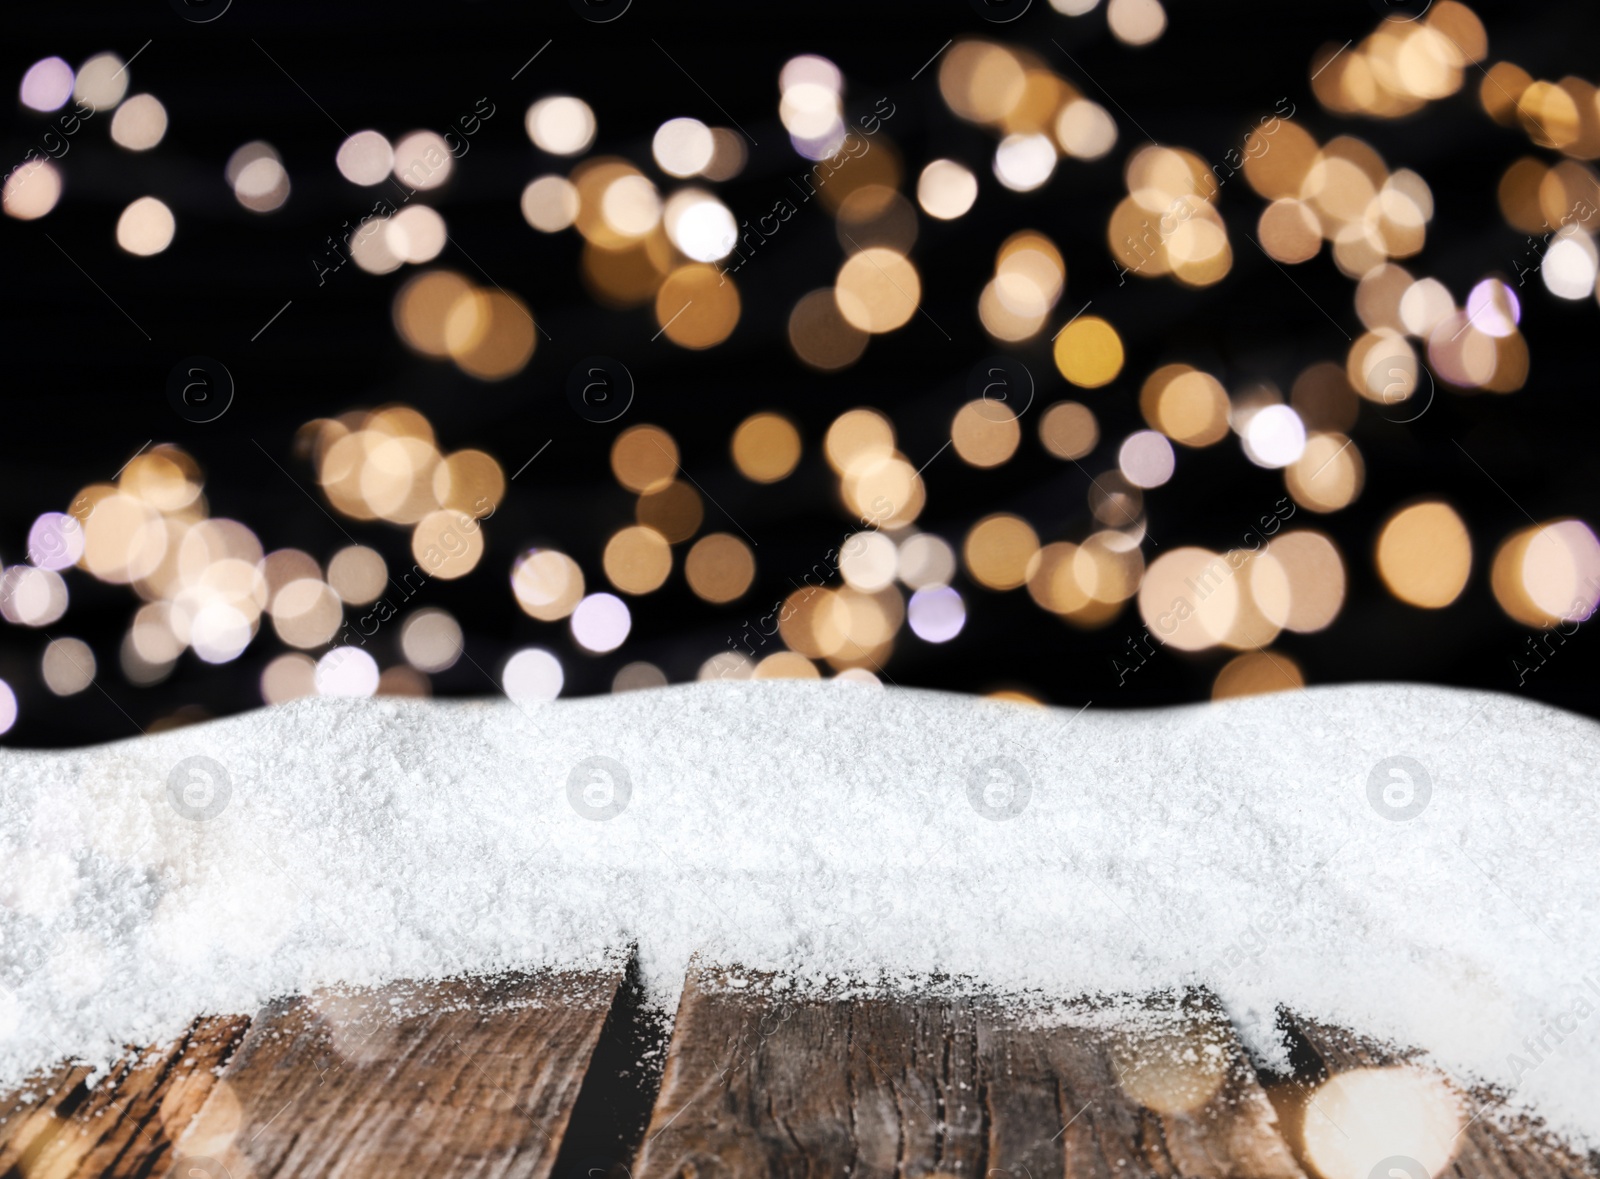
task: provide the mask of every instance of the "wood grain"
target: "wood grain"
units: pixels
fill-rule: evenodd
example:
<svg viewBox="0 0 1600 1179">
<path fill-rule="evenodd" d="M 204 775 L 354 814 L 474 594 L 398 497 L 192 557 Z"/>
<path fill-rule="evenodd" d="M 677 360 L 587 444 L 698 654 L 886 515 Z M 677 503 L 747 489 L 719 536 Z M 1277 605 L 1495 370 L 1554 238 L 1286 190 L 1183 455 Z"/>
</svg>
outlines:
<svg viewBox="0 0 1600 1179">
<path fill-rule="evenodd" d="M 258 1016 L 218 1086 L 179 1144 L 180 1159 L 169 1173 L 174 1179 L 283 1177 L 472 1176 L 482 1179 L 544 1179 L 551 1169 L 584 1073 L 622 975 L 617 971 L 504 975 L 325 992 L 272 1003 Z"/>
<path fill-rule="evenodd" d="M 846 998 L 800 997 L 762 976 L 694 969 L 683 994 L 659 1096 L 634 1172 L 636 1179 L 688 1176 L 984 1176 L 993 1179 L 1057 1176 L 1174 1176 L 1302 1179 L 1302 1174 L 1274 1127 L 1273 1111 L 1220 1011 L 1203 995 L 1143 1004 L 1124 1018 L 1079 1004 L 1037 1027 L 974 999 L 882 995 Z"/>
<path fill-rule="evenodd" d="M 1491 1093 L 1479 1090 L 1462 1094 L 1466 1127 L 1456 1141 L 1456 1155 L 1440 1179 L 1598 1179 L 1600 1173 L 1593 1158 L 1580 1157 L 1536 1124 L 1520 1118 L 1503 1125 L 1495 1110 L 1501 1102 Z M 1280 1017 L 1297 1050 L 1297 1078 L 1272 1088 L 1272 1099 L 1283 1117 L 1293 1148 L 1300 1149 L 1296 1128 L 1307 1100 L 1328 1076 L 1355 1069 L 1392 1066 L 1412 1061 L 1418 1054 L 1287 1012 Z"/>
<path fill-rule="evenodd" d="M 101 1176 L 129 1179 L 163 1173 L 172 1158 L 174 1144 L 207 1099 L 217 1081 L 217 1071 L 239 1044 L 250 1021 L 242 1016 L 199 1018 L 179 1041 L 164 1048 L 131 1054 L 88 1087 L 89 1068 L 71 1064 L 38 1076 L 24 1088 L 0 1098 L 0 1176 L 60 1179 Z"/>
</svg>

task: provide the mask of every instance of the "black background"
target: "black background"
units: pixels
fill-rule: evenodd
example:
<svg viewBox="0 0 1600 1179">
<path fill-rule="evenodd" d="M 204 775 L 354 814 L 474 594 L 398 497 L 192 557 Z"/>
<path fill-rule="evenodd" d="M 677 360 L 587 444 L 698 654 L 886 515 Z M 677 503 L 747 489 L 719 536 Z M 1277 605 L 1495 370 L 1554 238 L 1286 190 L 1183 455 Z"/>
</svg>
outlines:
<svg viewBox="0 0 1600 1179">
<path fill-rule="evenodd" d="M 484 447 L 511 473 L 547 443 L 485 527 L 489 549 L 473 575 L 423 591 L 464 625 L 469 657 L 433 680 L 438 695 L 486 695 L 512 649 L 538 643 L 562 656 L 569 695 L 606 691 L 621 664 L 645 658 L 684 681 L 851 530 L 819 448 L 823 430 L 841 410 L 866 403 L 891 414 L 902 451 L 919 466 L 942 446 L 974 363 L 999 351 L 978 325 L 975 302 L 1001 240 L 1023 226 L 1048 232 L 1068 259 L 1068 288 L 1046 333 L 1015 349 L 1039 381 L 1038 408 L 1070 395 L 1096 409 L 1103 437 L 1086 471 L 1111 468 L 1119 439 L 1138 427 L 1137 387 L 1156 365 L 1180 359 L 1214 372 L 1230 390 L 1263 378 L 1286 390 L 1306 364 L 1343 357 L 1359 328 L 1352 289 L 1325 252 L 1287 278 L 1247 242 L 1262 202 L 1237 178 L 1218 199 L 1235 249 L 1233 273 L 1208 291 L 1118 278 L 1103 241 L 1126 155 L 1149 136 L 1217 160 L 1283 97 L 1318 140 L 1351 132 L 1429 181 L 1437 204 L 1425 252 L 1403 264 L 1441 279 L 1458 299 L 1486 274 L 1512 276 L 1526 240 L 1500 217 L 1494 189 L 1510 161 L 1540 151 L 1481 112 L 1476 67 L 1459 94 L 1394 123 L 1330 116 L 1310 96 L 1307 65 L 1318 45 L 1367 36 L 1379 18 L 1364 0 L 1284 3 L 1172 1 L 1166 35 L 1143 50 L 1113 40 L 1101 10 L 1073 20 L 1037 0 L 1013 23 L 987 23 L 966 0 L 894 4 L 634 4 L 611 24 L 586 21 L 568 3 L 314 4 L 236 1 L 215 21 L 192 24 L 161 0 L 9 8 L 0 77 L 12 86 L 38 57 L 138 52 L 130 93 L 154 92 L 171 117 L 164 142 L 145 154 L 117 150 L 97 117 L 71 140 L 61 204 L 35 223 L 0 219 L 6 364 L 0 430 L 0 560 L 21 562 L 31 519 L 115 472 L 147 438 L 180 444 L 202 464 L 211 513 L 248 523 L 267 547 L 300 546 L 324 561 L 353 537 L 409 568 L 409 531 L 330 518 L 292 436 L 305 420 L 399 400 L 431 418 L 443 448 Z M 872 343 L 853 369 L 822 377 L 799 365 L 784 342 L 787 313 L 800 294 L 831 282 L 842 256 L 827 212 L 806 205 L 738 275 L 744 316 L 726 344 L 699 354 L 657 338 L 652 312 L 602 309 L 579 282 L 577 234 L 539 235 L 521 219 L 517 198 L 532 176 L 572 166 L 533 149 L 522 126 L 526 105 L 552 91 L 581 95 L 598 117 L 597 153 L 623 154 L 652 175 L 650 136 L 670 116 L 742 125 L 756 141 L 743 174 L 716 190 L 741 221 L 768 211 L 805 169 L 777 118 L 779 68 L 799 52 L 825 53 L 845 71 L 852 118 L 886 97 L 896 111 L 884 126 L 913 178 L 928 159 L 953 156 L 981 176 L 977 206 L 953 224 L 922 218 L 916 249 L 927 315 Z M 1600 307 L 1553 298 L 1533 281 L 1521 291 L 1532 366 L 1527 386 L 1512 396 L 1441 394 L 1419 421 L 1395 426 L 1366 404 L 1354 433 L 1368 470 L 1361 499 L 1339 514 L 1294 518 L 1331 534 L 1347 558 L 1350 599 L 1331 630 L 1278 640 L 1314 683 L 1409 679 L 1517 692 L 1600 716 L 1586 625 L 1524 687 L 1512 665 L 1530 633 L 1503 615 L 1488 589 L 1488 558 L 1514 528 L 1563 514 L 1600 521 L 1591 415 Z M 390 325 L 391 296 L 413 269 L 377 278 L 348 265 L 319 287 L 313 259 L 381 193 L 344 182 L 332 162 L 346 131 L 444 129 L 486 97 L 495 107 L 446 187 L 423 196 L 443 213 L 455 242 L 437 262 L 521 295 L 543 328 L 532 364 L 512 381 L 487 385 L 407 352 Z M 612 438 L 634 422 L 660 423 L 678 439 L 686 471 L 709 492 L 705 530 L 744 531 L 757 543 L 758 583 L 735 608 L 700 603 L 676 573 L 661 592 L 633 600 L 634 634 L 610 656 L 583 654 L 560 624 L 539 624 L 520 613 L 506 583 L 513 558 L 532 543 L 564 548 L 601 589 L 600 548 L 633 511 L 606 463 Z M 1017 686 L 1056 704 L 1130 708 L 1204 699 L 1226 654 L 1162 652 L 1122 687 L 1110 661 L 1142 627 L 1132 606 L 1100 632 L 1078 632 L 1041 611 L 1022 593 L 989 592 L 959 577 L 969 622 L 955 642 L 933 647 L 903 632 L 886 670 L 895 683 L 975 692 Z M 70 612 L 49 631 L 88 640 L 100 661 L 99 689 L 57 700 L 39 682 L 40 632 L 0 624 L 0 671 L 21 701 L 10 744 L 61 745 L 118 738 L 186 704 L 218 715 L 259 705 L 259 670 L 284 649 L 267 626 L 237 662 L 213 668 L 187 654 L 164 684 L 136 689 L 117 670 L 117 647 L 138 602 L 130 591 L 72 572 Z M 993 136 L 953 118 L 938 95 L 936 65 L 911 78 L 949 39 L 973 33 L 1028 47 L 1117 118 L 1118 147 L 1097 164 L 1065 160 L 1042 191 L 1013 195 L 992 180 Z M 1016 459 L 994 471 L 973 471 L 948 452 L 931 464 L 922 526 L 955 542 L 983 514 L 1018 511 L 1048 540 L 1084 533 L 1088 475 L 1039 448 L 1033 418 Z M 1161 546 L 1231 547 L 1284 495 L 1281 474 L 1256 468 L 1229 442 L 1180 455 L 1176 478 L 1146 497 L 1150 533 Z M 1421 494 L 1444 496 L 1460 510 L 1474 538 L 1474 575 L 1460 600 L 1442 612 L 1409 608 L 1383 590 L 1370 559 L 1377 526 L 1392 509 Z M 1600 4 L 1478 4 L 1491 54 L 1551 80 L 1592 68 L 1600 41 Z M 1109 388 L 1074 394 L 1056 373 L 1047 352 L 1054 327 L 1090 298 L 1126 341 L 1130 362 Z M 794 477 L 767 488 L 742 480 L 727 457 L 730 432 L 751 411 L 778 408 L 799 424 L 807 451 Z M 633 409 L 610 426 L 580 420 L 563 392 L 571 366 L 594 353 L 621 359 L 639 384 Z M 180 357 L 218 357 L 238 381 L 234 406 L 216 423 L 190 424 L 168 406 L 165 378 Z M 253 138 L 277 147 L 294 186 L 286 206 L 265 217 L 239 207 L 222 176 L 229 153 Z M 154 258 L 130 258 L 113 241 L 121 208 L 148 193 L 171 205 L 179 225 L 173 246 Z M 6 116 L 4 155 L 19 161 L 50 121 L 18 106 Z M 400 660 L 394 626 L 376 641 L 381 665 Z"/>
</svg>

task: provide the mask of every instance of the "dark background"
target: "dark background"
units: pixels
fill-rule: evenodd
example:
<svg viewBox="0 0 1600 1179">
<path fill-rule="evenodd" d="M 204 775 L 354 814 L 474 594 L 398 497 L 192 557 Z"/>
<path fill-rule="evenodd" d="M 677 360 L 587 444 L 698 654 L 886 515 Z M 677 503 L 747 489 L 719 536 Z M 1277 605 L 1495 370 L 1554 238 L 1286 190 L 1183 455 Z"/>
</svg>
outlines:
<svg viewBox="0 0 1600 1179">
<path fill-rule="evenodd" d="M 1136 390 L 1155 366 L 1179 358 L 1215 373 L 1230 390 L 1266 378 L 1285 390 L 1308 363 L 1343 359 L 1348 345 L 1311 298 L 1358 336 L 1352 284 L 1324 254 L 1293 272 L 1303 294 L 1245 240 L 1263 203 L 1237 178 L 1218 201 L 1235 247 L 1232 273 L 1207 291 L 1117 278 L 1103 239 L 1127 153 L 1150 135 L 1216 160 L 1283 96 L 1318 140 L 1351 132 L 1428 180 L 1437 206 L 1424 253 L 1402 264 L 1443 281 L 1460 300 L 1479 278 L 1513 271 L 1527 243 L 1498 213 L 1495 184 L 1512 159 L 1541 152 L 1478 108 L 1476 67 L 1459 93 L 1395 123 L 1330 116 L 1310 96 L 1307 65 L 1318 45 L 1367 36 L 1379 18 L 1365 0 L 1272 3 L 1171 0 L 1166 35 L 1143 50 L 1113 40 L 1102 11 L 1067 19 L 1039 0 L 1014 23 L 989 24 L 964 0 L 906 3 L 669 4 L 640 0 L 612 24 L 586 22 L 568 3 L 340 4 L 237 1 L 215 22 L 187 23 L 165 0 L 9 9 L 0 81 L 13 87 L 35 59 L 138 52 L 130 93 L 154 92 L 171 117 L 164 142 L 137 156 L 117 149 L 96 120 L 72 139 L 61 204 L 36 223 L 0 218 L 6 366 L 0 428 L 0 560 L 22 562 L 30 521 L 115 472 L 147 438 L 179 444 L 201 463 L 212 514 L 247 522 L 267 547 L 300 546 L 324 562 L 349 539 L 316 505 L 312 467 L 293 457 L 293 433 L 308 419 L 398 400 L 419 407 L 437 427 L 441 448 L 484 447 L 511 473 L 551 439 L 485 527 L 489 549 L 474 574 L 424 591 L 464 625 L 470 659 L 433 678 L 437 695 L 485 695 L 509 651 L 534 642 L 561 655 L 569 694 L 604 692 L 623 663 L 646 658 L 684 681 L 851 529 L 819 449 L 824 428 L 844 408 L 871 404 L 893 417 L 902 451 L 919 466 L 943 445 L 973 364 L 999 351 L 977 322 L 976 299 L 1001 240 L 1023 226 L 1048 232 L 1068 259 L 1067 290 L 1045 333 L 1014 349 L 1040 381 L 1038 407 L 1071 395 L 1096 409 L 1102 438 L 1087 471 L 1113 467 L 1118 440 L 1141 427 Z M 806 205 L 739 277 L 744 315 L 729 341 L 702 354 L 656 339 L 652 312 L 602 309 L 579 282 L 577 234 L 540 235 L 522 221 L 517 198 L 533 175 L 572 167 L 531 147 L 521 121 L 528 103 L 552 91 L 581 95 L 599 118 L 595 151 L 626 156 L 651 174 L 650 136 L 670 116 L 743 124 L 758 142 L 742 175 L 715 189 L 740 220 L 766 212 L 804 169 L 777 117 L 779 67 L 799 52 L 824 53 L 846 73 L 848 118 L 887 96 L 897 111 L 886 127 L 911 179 L 936 156 L 960 158 L 981 177 L 977 206 L 954 224 L 922 218 L 915 250 L 928 317 L 874 340 L 853 369 L 820 377 L 793 359 L 783 329 L 796 298 L 831 281 L 842 257 L 830 216 Z M 1514 528 L 1562 514 L 1600 521 L 1591 415 L 1600 311 L 1592 301 L 1562 302 L 1531 282 L 1521 293 L 1532 375 L 1513 396 L 1441 394 L 1416 423 L 1393 425 L 1366 403 L 1355 431 L 1368 477 L 1358 502 L 1331 516 L 1295 515 L 1336 539 L 1349 566 L 1349 601 L 1332 629 L 1278 640 L 1314 683 L 1412 679 L 1517 692 L 1600 716 L 1587 626 L 1521 688 L 1512 665 L 1529 633 L 1501 612 L 1488 588 L 1488 558 Z M 332 164 L 345 130 L 442 130 L 484 96 L 497 106 L 446 188 L 425 195 L 481 270 L 450 246 L 436 262 L 520 294 L 543 327 L 534 361 L 512 381 L 488 385 L 406 351 L 390 323 L 391 296 L 413 268 L 378 278 L 347 266 L 319 288 L 312 259 L 380 193 L 345 183 Z M 689 472 L 757 542 L 757 585 L 731 608 L 699 602 L 676 574 L 660 592 L 634 600 L 631 638 L 609 656 L 583 654 L 562 624 L 537 623 L 519 612 L 505 578 L 530 543 L 563 548 L 601 589 L 600 549 L 634 509 L 606 462 L 612 438 L 638 421 L 670 429 Z M 1102 631 L 1079 632 L 1038 609 L 1022 592 L 995 594 L 958 577 L 970 618 L 956 641 L 933 647 L 903 631 L 886 672 L 898 684 L 979 692 L 1015 686 L 1056 704 L 1138 708 L 1206 698 L 1225 653 L 1162 652 L 1121 688 L 1110 661 L 1142 627 L 1132 606 Z M 98 688 L 58 700 L 39 681 L 40 632 L 0 623 L 0 674 L 20 697 L 11 745 L 65 745 L 116 738 L 188 704 L 218 715 L 259 705 L 259 670 L 284 650 L 267 624 L 238 661 L 214 668 L 186 653 L 167 682 L 136 689 L 118 671 L 117 649 L 138 599 L 74 570 L 69 613 L 49 630 L 86 639 L 99 659 Z M 937 66 L 911 77 L 947 40 L 968 33 L 1028 46 L 1117 118 L 1118 146 L 1100 162 L 1063 161 L 1044 190 L 1013 195 L 992 180 L 993 135 L 954 119 L 938 96 Z M 917 524 L 956 543 L 975 519 L 1001 509 L 1023 514 L 1047 541 L 1084 526 L 1088 474 L 1043 452 L 1027 418 L 1018 457 L 995 471 L 975 471 L 946 453 L 928 469 L 928 505 Z M 1177 477 L 1145 497 L 1151 534 L 1163 545 L 1230 546 L 1284 494 L 1281 473 L 1254 468 L 1231 441 L 1180 455 Z M 1473 579 L 1449 609 L 1418 611 L 1385 592 L 1370 560 L 1378 522 L 1402 502 L 1426 492 L 1453 502 L 1473 533 Z M 1590 1 L 1475 3 L 1489 31 L 1490 55 L 1552 80 L 1593 67 L 1600 42 L 1600 6 Z M 1091 297 L 1122 334 L 1130 359 L 1113 386 L 1075 394 L 1056 373 L 1047 348 L 1056 325 Z M 792 478 L 765 488 L 742 480 L 728 459 L 728 435 L 745 415 L 778 408 L 799 424 L 807 450 Z M 564 398 L 568 370 L 597 352 L 623 360 L 639 384 L 633 409 L 610 426 L 582 421 Z M 197 353 L 219 358 L 237 379 L 235 404 L 219 421 L 196 426 L 169 408 L 165 377 L 179 359 Z M 229 153 L 253 138 L 277 147 L 294 187 L 285 207 L 265 217 L 239 207 L 222 176 Z M 175 243 L 155 258 L 130 258 L 113 241 L 120 209 L 146 193 L 168 202 L 179 222 Z M 409 529 L 340 520 L 347 533 L 408 569 Z M 19 161 L 51 119 L 15 105 L 6 112 L 4 157 Z M 397 627 L 376 639 L 380 665 L 398 662 Z M 708 501 L 705 530 L 739 531 Z M 250 338 L 289 299 L 294 303 L 253 343 Z M 510 76 L 549 39 L 553 43 L 513 82 Z"/>
</svg>

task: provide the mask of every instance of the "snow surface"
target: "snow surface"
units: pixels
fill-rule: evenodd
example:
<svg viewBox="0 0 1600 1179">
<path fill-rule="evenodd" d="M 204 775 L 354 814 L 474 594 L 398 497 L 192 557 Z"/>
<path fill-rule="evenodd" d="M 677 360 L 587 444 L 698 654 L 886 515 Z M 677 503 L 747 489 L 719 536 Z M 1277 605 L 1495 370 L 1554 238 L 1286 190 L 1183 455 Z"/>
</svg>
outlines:
<svg viewBox="0 0 1600 1179">
<path fill-rule="evenodd" d="M 1600 1143 L 1600 913 L 1596 890 L 1598 725 L 1512 697 L 1405 685 L 1338 687 L 1149 712 L 1048 710 L 933 693 L 830 683 L 707 683 L 548 704 L 317 699 L 67 754 L 0 750 L 0 1084 L 68 1055 L 108 1062 L 124 1045 L 169 1041 L 199 1011 L 252 1012 L 267 998 L 320 986 L 533 965 L 585 966 L 636 942 L 649 986 L 670 1006 L 692 953 L 757 969 L 912 985 L 933 973 L 1047 1001 L 1201 983 L 1218 993 L 1254 1050 L 1271 1056 L 1276 1005 L 1425 1050 L 1458 1078 L 1496 1083 L 1580 1142 Z M 227 787 L 215 788 L 196 757 L 220 765 Z"/>
</svg>

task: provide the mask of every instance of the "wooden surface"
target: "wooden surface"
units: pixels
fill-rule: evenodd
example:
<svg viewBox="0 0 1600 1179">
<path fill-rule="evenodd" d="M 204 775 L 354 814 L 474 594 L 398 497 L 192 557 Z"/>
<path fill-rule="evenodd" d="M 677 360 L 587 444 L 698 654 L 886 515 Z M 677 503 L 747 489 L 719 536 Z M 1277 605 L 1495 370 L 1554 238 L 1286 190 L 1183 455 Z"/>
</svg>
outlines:
<svg viewBox="0 0 1600 1179">
<path fill-rule="evenodd" d="M 1462 1094 L 1465 1128 L 1457 1137 L 1455 1158 L 1439 1179 L 1598 1179 L 1600 1172 L 1593 1161 L 1578 1156 L 1525 1120 L 1506 1128 L 1495 1115 L 1499 1101 L 1488 1091 Z M 1288 1014 L 1284 1023 L 1300 1049 L 1296 1080 L 1277 1088 L 1273 1096 L 1292 1131 L 1300 1103 L 1329 1075 L 1361 1068 L 1383 1067 L 1406 1063 L 1410 1056 L 1365 1037 Z"/>
<path fill-rule="evenodd" d="M 1296 1075 L 1262 1090 L 1223 1013 L 1204 992 L 1115 1006 L 1074 1003 L 1029 1018 L 976 999 L 935 995 L 801 996 L 778 980 L 734 971 L 691 970 L 669 1042 L 619 969 L 585 974 L 521 974 L 321 993 L 275 1002 L 257 1016 L 201 1018 L 177 1044 L 131 1055 L 90 1086 L 86 1067 L 63 1066 L 0 1098 L 0 1179 L 86 1179 L 90 1176 L 243 1179 L 296 1176 L 517 1177 L 571 1179 L 714 1179 L 725 1176 L 1065 1179 L 1318 1179 L 1299 1153 L 1299 1118 L 1332 1074 L 1405 1063 L 1406 1055 L 1367 1039 L 1285 1014 Z M 1600 1168 L 1528 1125 L 1503 1126 L 1487 1093 L 1469 1093 L 1456 1155 L 1438 1179 L 1600 1179 Z"/>
<path fill-rule="evenodd" d="M 216 1071 L 234 1051 L 250 1022 L 242 1016 L 198 1019 L 182 1039 L 164 1049 L 138 1053 L 112 1067 L 91 1089 L 86 1085 L 89 1069 L 71 1064 L 38 1077 L 17 1092 L 0 1097 L 0 1176 L 59 1179 L 96 1176 L 143 1177 L 162 1173 L 171 1161 L 173 1144 L 206 1101 L 216 1083 Z"/>
<path fill-rule="evenodd" d="M 1204 996 L 1138 1010 L 1138 1035 L 1110 1030 L 1110 1019 L 1083 1006 L 1065 1014 L 1073 1023 L 1030 1029 L 988 1006 L 961 999 L 797 999 L 759 977 L 694 971 L 683 994 L 658 1097 L 633 1179 L 666 1179 L 670 1176 L 915 1176 L 1174 1176 L 1299 1179 L 1301 1172 L 1273 1126 L 1273 1111 L 1225 1020 Z"/>
<path fill-rule="evenodd" d="M 274 1003 L 257 1016 L 221 1080 L 181 1141 L 171 1179 L 302 1177 L 474 1176 L 478 1179 L 543 1179 L 551 1170 L 584 1074 L 622 974 L 615 972 L 513 975 L 321 993 Z"/>
</svg>

